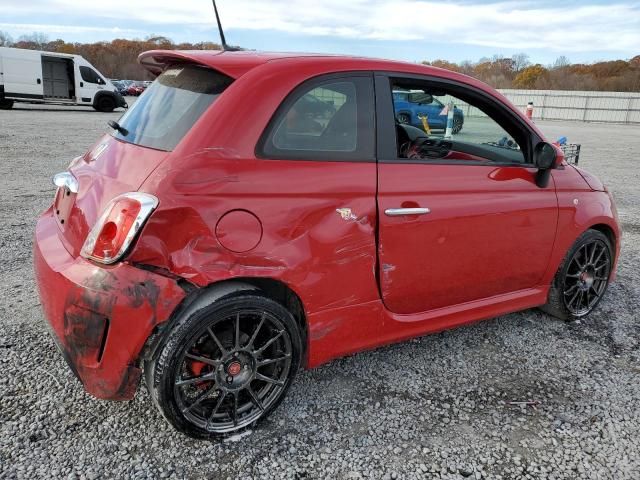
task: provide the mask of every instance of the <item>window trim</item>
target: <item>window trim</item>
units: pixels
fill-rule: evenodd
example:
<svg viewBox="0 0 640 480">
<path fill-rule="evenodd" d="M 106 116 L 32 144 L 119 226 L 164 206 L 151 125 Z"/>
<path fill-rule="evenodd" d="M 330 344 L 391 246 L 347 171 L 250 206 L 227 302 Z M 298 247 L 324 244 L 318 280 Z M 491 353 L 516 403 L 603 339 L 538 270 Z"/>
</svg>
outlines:
<svg viewBox="0 0 640 480">
<path fill-rule="evenodd" d="M 85 65 L 80 65 L 78 66 L 81 79 L 85 82 L 88 83 L 95 85 L 106 85 L 105 81 L 95 69 L 89 66 Z M 83 74 L 83 68 L 91 71 L 95 77 L 95 79 L 99 80 L 98 82 L 94 82 L 85 78 Z M 101 79 L 102 83 L 99 83 Z"/>
<path fill-rule="evenodd" d="M 346 71 L 319 75 L 306 80 L 299 84 L 290 91 L 274 112 L 262 133 L 255 147 L 255 157 L 262 159 L 312 161 L 330 161 L 375 163 L 377 150 L 376 141 L 377 136 L 376 121 L 376 109 L 373 71 Z M 361 98 L 360 94 L 363 89 L 356 84 L 358 123 L 358 134 L 356 147 L 355 151 L 281 150 L 274 146 L 273 137 L 284 117 L 295 103 L 304 95 L 316 88 L 328 83 L 335 83 L 341 80 L 351 81 L 362 78 L 369 79 L 364 94 Z M 368 115 L 371 129 L 363 128 L 362 122 Z M 368 105 L 367 109 L 360 108 Z"/>
<path fill-rule="evenodd" d="M 377 151 L 378 163 L 443 165 L 496 166 L 530 168 L 537 168 L 533 160 L 534 145 L 543 140 L 533 130 L 506 105 L 498 99 L 475 87 L 458 81 L 425 75 L 383 71 L 374 73 L 376 97 Z M 394 112 L 392 90 L 392 80 L 397 78 L 418 81 L 449 90 L 454 89 L 462 89 L 479 100 L 480 105 L 487 104 L 496 109 L 509 120 L 528 139 L 525 144 L 526 150 L 520 145 L 525 159 L 525 163 L 501 162 L 488 159 L 484 161 L 431 159 L 409 159 L 397 157 L 397 143 L 394 114 L 389 116 L 389 112 Z M 392 136 L 383 132 L 393 132 Z"/>
</svg>

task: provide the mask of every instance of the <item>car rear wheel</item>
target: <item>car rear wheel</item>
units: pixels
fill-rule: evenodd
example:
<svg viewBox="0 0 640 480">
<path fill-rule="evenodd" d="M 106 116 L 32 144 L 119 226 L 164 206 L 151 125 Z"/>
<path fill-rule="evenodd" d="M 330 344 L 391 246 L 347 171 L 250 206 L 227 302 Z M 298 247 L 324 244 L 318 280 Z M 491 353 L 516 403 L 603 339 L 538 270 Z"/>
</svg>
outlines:
<svg viewBox="0 0 640 480">
<path fill-rule="evenodd" d="M 563 320 L 574 320 L 584 317 L 593 311 L 602 298 L 607 288 L 612 266 L 613 250 L 609 239 L 602 232 L 595 230 L 588 230 L 578 238 L 565 257 L 554 279 L 549 295 L 547 304 L 541 307 L 542 310 Z"/>
<path fill-rule="evenodd" d="M 463 122 L 461 118 L 454 118 L 453 124 L 452 131 L 453 134 L 457 134 L 461 131 L 463 126 Z"/>
<path fill-rule="evenodd" d="M 250 427 L 273 411 L 282 400 L 294 378 L 302 357 L 302 344 L 299 329 L 293 316 L 280 304 L 268 298 L 252 293 L 223 298 L 192 314 L 180 319 L 170 333 L 157 359 L 145 366 L 149 391 L 159 409 L 172 425 L 185 434 L 197 438 L 214 438 Z"/>
<path fill-rule="evenodd" d="M 116 104 L 114 99 L 110 96 L 102 95 L 104 96 L 99 97 L 96 103 L 95 109 L 101 112 L 112 112 L 116 108 Z"/>
<path fill-rule="evenodd" d="M 9 100 L 5 99 L 1 101 L 0 102 L 0 110 L 9 110 L 13 108 L 14 102 L 13 100 Z"/>
</svg>

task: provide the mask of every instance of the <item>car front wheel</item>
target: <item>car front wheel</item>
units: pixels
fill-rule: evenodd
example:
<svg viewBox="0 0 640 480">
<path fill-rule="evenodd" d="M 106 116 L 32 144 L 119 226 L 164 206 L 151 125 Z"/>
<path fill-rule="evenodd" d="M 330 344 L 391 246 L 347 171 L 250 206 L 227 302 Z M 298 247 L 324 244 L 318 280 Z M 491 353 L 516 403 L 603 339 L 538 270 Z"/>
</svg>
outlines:
<svg viewBox="0 0 640 480">
<path fill-rule="evenodd" d="M 409 114 L 405 113 L 399 113 L 396 118 L 397 118 L 397 121 L 402 124 L 410 124 L 411 120 L 411 118 Z"/>
<path fill-rule="evenodd" d="M 268 298 L 255 294 L 242 294 L 218 300 L 206 307 L 178 320 L 157 358 L 145 365 L 147 384 L 152 397 L 162 413 L 177 430 L 196 438 L 214 438 L 250 427 L 275 409 L 283 398 L 294 378 L 302 357 L 302 343 L 298 326 L 291 313 L 280 304 Z"/>
<path fill-rule="evenodd" d="M 102 95 L 104 96 L 99 97 L 94 108 L 99 111 L 108 113 L 113 111 L 116 107 L 116 103 L 114 99 L 110 96 Z"/>
<path fill-rule="evenodd" d="M 541 307 L 542 310 L 563 320 L 574 320 L 584 317 L 593 311 L 602 298 L 607 288 L 610 274 L 612 269 L 613 253 L 611 242 L 602 232 L 595 230 L 588 230 L 578 238 L 563 260 L 551 286 L 547 303 Z"/>
</svg>

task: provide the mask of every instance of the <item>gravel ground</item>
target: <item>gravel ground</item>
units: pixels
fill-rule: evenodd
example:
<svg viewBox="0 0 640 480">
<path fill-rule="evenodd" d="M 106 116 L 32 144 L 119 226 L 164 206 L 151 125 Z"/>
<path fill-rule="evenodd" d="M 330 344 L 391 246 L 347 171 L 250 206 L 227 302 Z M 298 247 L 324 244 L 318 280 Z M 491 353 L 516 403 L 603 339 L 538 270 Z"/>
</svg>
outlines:
<svg viewBox="0 0 640 480">
<path fill-rule="evenodd" d="M 198 442 L 179 435 L 157 413 L 142 386 L 133 402 L 102 402 L 86 395 L 58 353 L 46 329 L 35 289 L 31 263 L 31 238 L 36 217 L 54 198 L 49 176 L 64 169 L 72 157 L 81 154 L 105 129 L 106 120 L 120 116 L 79 109 L 21 106 L 0 115 L 0 269 L 0 478 L 167 478 L 488 478 L 492 479 L 543 478 L 637 479 L 640 475 L 640 332 L 637 312 L 640 305 L 640 180 L 639 176 L 640 126 L 539 122 L 552 139 L 562 134 L 583 145 L 582 165 L 596 174 L 615 192 L 625 232 L 618 278 L 597 311 L 579 324 L 564 324 L 534 309 L 339 360 L 312 371 L 301 373 L 281 407 L 255 430 L 220 442 Z M 538 407 L 511 405 L 511 401 L 538 401 Z"/>
</svg>

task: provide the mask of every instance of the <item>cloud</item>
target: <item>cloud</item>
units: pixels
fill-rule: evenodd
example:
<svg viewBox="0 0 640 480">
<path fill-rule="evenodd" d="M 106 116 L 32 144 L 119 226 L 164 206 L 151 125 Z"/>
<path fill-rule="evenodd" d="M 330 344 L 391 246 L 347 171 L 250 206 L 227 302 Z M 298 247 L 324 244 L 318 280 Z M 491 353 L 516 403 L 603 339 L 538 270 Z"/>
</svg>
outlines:
<svg viewBox="0 0 640 480">
<path fill-rule="evenodd" d="M 140 35 L 145 33 L 141 30 L 125 29 L 118 27 L 103 27 L 89 26 L 67 25 L 44 24 L 24 23 L 0 23 L 0 30 L 9 30 L 22 33 L 43 32 L 49 34 L 67 34 L 90 33 L 99 33 L 112 34 L 117 36 L 130 35 Z"/>
<path fill-rule="evenodd" d="M 328 37 L 350 40 L 407 41 L 443 43 L 514 49 L 545 49 L 564 53 L 598 51 L 609 51 L 635 53 L 640 43 L 640 7 L 637 3 L 599 4 L 541 2 L 533 0 L 497 1 L 490 3 L 453 3 L 438 1 L 406 0 L 297 0 L 277 1 L 251 0 L 219 0 L 218 5 L 226 29 L 269 30 L 301 35 Z M 125 14 L 129 24 L 139 22 L 147 28 L 170 29 L 212 30 L 215 26 L 212 8 L 207 0 L 156 1 L 138 0 Z M 100 27 L 83 26 L 65 28 L 83 28 L 110 32 L 110 28 L 102 25 L 117 25 L 123 14 L 107 2 L 82 2 L 78 0 L 58 0 L 27 2 L 10 1 L 3 8 L 5 15 L 24 16 L 35 10 L 40 14 L 62 15 L 81 12 L 88 24 L 99 23 Z M 62 26 L 43 26 L 32 30 L 66 33 Z"/>
</svg>

